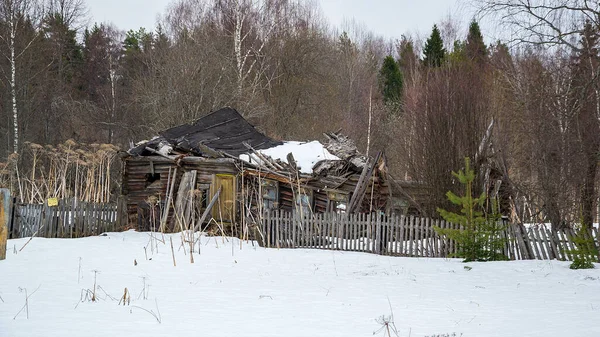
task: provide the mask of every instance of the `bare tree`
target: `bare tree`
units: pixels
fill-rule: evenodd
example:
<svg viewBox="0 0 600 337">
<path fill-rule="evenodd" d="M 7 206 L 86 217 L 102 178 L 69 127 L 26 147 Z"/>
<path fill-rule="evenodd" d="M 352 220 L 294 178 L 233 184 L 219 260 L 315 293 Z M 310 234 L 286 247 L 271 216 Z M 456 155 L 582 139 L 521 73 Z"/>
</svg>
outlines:
<svg viewBox="0 0 600 337">
<path fill-rule="evenodd" d="M 512 34 L 514 42 L 521 42 L 538 44 L 566 46 L 574 50 L 581 49 L 577 44 L 577 40 L 582 31 L 585 22 L 589 22 L 598 29 L 600 28 L 600 5 L 599 1 L 580 0 L 472 0 L 479 11 L 481 15 L 488 15 L 496 19 L 506 27 L 513 30 Z"/>
<path fill-rule="evenodd" d="M 13 127 L 13 153 L 18 153 L 20 132 L 19 125 L 19 111 L 17 101 L 17 72 L 18 67 L 17 63 L 19 59 L 31 46 L 40 34 L 35 34 L 26 41 L 17 41 L 22 37 L 21 33 L 27 24 L 38 27 L 41 22 L 43 10 L 42 6 L 38 1 L 24 0 L 2 0 L 0 3 L 0 20 L 3 24 L 0 33 L 0 39 L 5 45 L 8 53 L 2 56 L 9 61 L 10 74 L 7 80 L 9 85 Z"/>
<path fill-rule="evenodd" d="M 76 30 L 80 30 L 87 25 L 89 11 L 87 8 L 84 0 L 46 0 L 47 2 L 46 8 L 48 13 L 58 14 L 62 19 L 66 25 Z"/>
</svg>

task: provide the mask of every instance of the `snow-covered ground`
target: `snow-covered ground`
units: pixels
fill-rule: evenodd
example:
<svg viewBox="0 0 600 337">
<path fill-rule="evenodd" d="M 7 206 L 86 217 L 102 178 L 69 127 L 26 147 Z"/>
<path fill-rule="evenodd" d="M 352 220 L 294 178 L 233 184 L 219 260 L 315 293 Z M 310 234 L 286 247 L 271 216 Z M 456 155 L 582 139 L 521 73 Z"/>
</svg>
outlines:
<svg viewBox="0 0 600 337">
<path fill-rule="evenodd" d="M 152 253 L 148 233 L 127 232 L 80 239 L 49 239 L 35 238 L 20 252 L 27 239 L 9 240 L 6 260 L 0 262 L 0 336 L 87 336 L 287 336 L 384 336 L 382 324 L 391 314 L 399 336 L 423 336 L 446 333 L 467 336 L 562 336 L 600 336 L 600 269 L 575 271 L 568 268 L 568 262 L 548 261 L 523 261 L 465 264 L 456 259 L 403 258 L 337 251 L 265 249 L 233 239 L 203 237 L 199 254 L 197 248 L 193 265 L 180 245 L 180 235 L 173 235 L 177 266 L 173 266 L 169 237 Z M 132 297 L 129 305 L 118 305 L 126 287 Z M 96 274 L 96 302 L 90 300 Z M 27 310 L 19 312 L 25 304 L 25 288 L 29 297 Z"/>
</svg>

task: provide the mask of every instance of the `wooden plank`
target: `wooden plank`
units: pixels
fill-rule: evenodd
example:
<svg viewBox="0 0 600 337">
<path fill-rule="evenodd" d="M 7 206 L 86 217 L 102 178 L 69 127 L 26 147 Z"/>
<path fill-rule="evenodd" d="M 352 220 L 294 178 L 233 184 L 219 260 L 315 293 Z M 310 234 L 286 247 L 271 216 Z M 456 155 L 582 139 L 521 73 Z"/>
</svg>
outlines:
<svg viewBox="0 0 600 337">
<path fill-rule="evenodd" d="M 99 224 L 98 217 L 99 219 L 98 204 L 94 203 L 91 203 L 92 209 L 92 215 L 90 227 L 88 233 L 89 237 L 90 236 L 94 235 Z"/>
<path fill-rule="evenodd" d="M 326 216 L 326 220 L 323 225 L 325 227 L 324 234 L 325 232 L 324 238 L 322 241 L 323 244 L 322 249 L 326 249 L 331 247 L 330 241 L 333 236 L 333 227 L 332 220 L 333 216 L 330 214 L 325 214 Z"/>
<path fill-rule="evenodd" d="M 439 240 L 438 235 L 434 228 L 433 227 L 431 228 L 432 234 L 431 232 L 432 237 L 433 249 L 433 253 L 432 257 L 439 257 Z M 440 219 L 436 219 L 432 222 L 432 226 L 434 226 L 439 227 L 440 223 Z"/>
<path fill-rule="evenodd" d="M 268 226 L 267 224 L 270 220 L 271 212 L 266 212 L 261 215 L 261 220 L 262 238 L 264 247 L 268 247 L 268 242 L 267 240 L 268 234 L 267 230 Z"/>
<path fill-rule="evenodd" d="M 394 248 L 395 222 L 396 217 L 395 215 L 391 215 L 387 217 L 387 234 L 388 232 L 386 243 L 386 249 L 387 255 L 394 255 Z"/>
<path fill-rule="evenodd" d="M 20 224 L 18 220 L 18 204 L 12 201 L 14 200 L 14 199 L 10 201 L 11 203 L 11 209 L 9 214 L 8 215 L 9 218 L 11 218 L 9 221 L 12 227 L 12 238 L 14 239 L 19 238 L 19 226 Z"/>
<path fill-rule="evenodd" d="M 299 247 L 308 247 L 308 238 L 309 240 L 308 233 L 308 228 L 314 220 L 314 216 L 310 221 L 308 221 L 305 223 L 300 222 L 298 218 L 292 214 L 295 220 L 298 234 L 298 239 Z"/>
<path fill-rule="evenodd" d="M 569 234 L 567 237 L 567 239 L 572 251 L 578 250 L 579 249 L 573 240 L 577 236 L 573 229 L 571 228 L 566 229 L 566 230 Z M 575 259 L 574 253 L 573 255 L 573 259 Z"/>
<path fill-rule="evenodd" d="M 388 255 L 393 255 L 394 251 L 394 246 L 393 241 L 394 243 L 395 226 L 395 222 L 396 216 L 392 215 L 388 217 L 388 224 L 387 228 L 388 232 L 387 239 L 386 248 Z"/>
<path fill-rule="evenodd" d="M 511 245 L 510 248 L 512 252 L 515 261 L 520 259 L 519 255 L 519 251 L 517 243 L 516 237 L 513 230 L 513 225 L 509 222 L 506 229 L 507 233 L 507 237 Z"/>
<path fill-rule="evenodd" d="M 378 252 L 378 240 L 377 242 L 378 236 L 378 218 L 375 213 L 370 213 L 371 219 L 371 248 L 371 252 L 377 254 Z"/>
<path fill-rule="evenodd" d="M 540 250 L 538 246 L 538 239 L 535 234 L 535 230 L 534 232 L 535 227 L 532 226 L 527 230 L 528 236 L 530 239 L 532 243 L 533 249 L 535 253 L 535 258 L 538 259 L 542 259 L 542 256 Z"/>
<path fill-rule="evenodd" d="M 275 228 L 275 247 L 278 249 L 282 248 L 281 247 L 281 239 L 280 235 L 281 223 L 281 217 L 282 215 L 280 211 L 278 210 L 276 217 Z"/>
<path fill-rule="evenodd" d="M 419 222 L 417 227 L 418 231 L 418 245 L 419 249 L 417 252 L 417 256 L 424 257 L 426 257 L 426 221 L 427 218 L 420 217 Z"/>
<path fill-rule="evenodd" d="M 372 213 L 372 215 L 375 219 L 374 220 L 374 253 L 377 254 L 381 254 L 381 243 L 382 245 L 381 239 L 382 241 L 381 234 L 381 223 L 380 218 L 376 213 Z"/>
<path fill-rule="evenodd" d="M 286 243 L 287 235 L 286 220 L 286 216 L 287 212 L 284 212 L 281 214 L 279 226 L 280 238 L 280 248 L 285 248 L 287 247 Z"/>
<path fill-rule="evenodd" d="M 389 245 L 390 255 L 397 255 L 396 251 L 397 249 L 397 243 L 396 245 L 397 236 L 396 238 L 397 232 L 398 216 L 395 214 L 391 214 L 393 215 L 390 215 L 391 226 L 390 231 L 390 237 L 389 241 L 390 241 Z"/>
<path fill-rule="evenodd" d="M 311 227 L 310 232 L 311 248 L 318 249 L 320 248 L 321 240 L 321 226 L 323 219 L 323 214 L 319 214 L 313 226 Z"/>
<path fill-rule="evenodd" d="M 335 213 L 332 213 L 333 222 L 334 226 L 333 225 L 332 231 L 335 235 L 335 243 L 333 247 L 335 249 L 342 249 L 341 246 L 342 242 L 340 238 L 343 234 L 343 226 L 340 220 L 339 214 Z"/>
<path fill-rule="evenodd" d="M 65 236 L 71 237 L 72 238 L 73 237 L 73 233 L 74 227 L 76 223 L 78 214 L 77 214 L 75 205 L 76 203 L 76 198 L 74 198 L 70 200 L 71 211 L 72 213 L 72 219 L 69 227 L 67 231 L 66 233 L 65 231 Z M 67 233 L 68 231 L 68 235 Z"/>
<path fill-rule="evenodd" d="M 397 239 L 397 253 L 401 255 L 404 255 L 404 242 L 406 226 L 406 219 L 407 219 L 405 215 L 400 215 L 398 220 Z"/>
<path fill-rule="evenodd" d="M 264 226 L 264 230 L 263 234 L 265 239 L 265 247 L 270 248 L 270 233 L 271 229 L 270 227 L 272 212 L 268 212 L 263 215 L 264 219 L 265 217 Z"/>
<path fill-rule="evenodd" d="M 294 247 L 293 242 L 292 228 L 293 224 L 293 219 L 291 214 L 290 213 L 286 213 L 286 224 L 287 240 L 286 247 L 288 248 L 292 248 Z"/>
<path fill-rule="evenodd" d="M 319 236 L 320 238 L 319 245 L 319 249 L 325 249 L 326 246 L 327 248 L 327 236 L 329 236 L 329 220 L 330 216 L 327 214 L 323 214 L 323 220 L 320 225 L 321 229 L 320 227 L 321 232 Z"/>
<path fill-rule="evenodd" d="M 565 229 L 561 229 L 561 230 L 557 232 L 560 233 L 561 239 L 561 246 L 564 252 L 565 252 L 566 258 L 567 260 L 572 261 L 573 259 L 573 254 L 572 252 L 573 246 L 570 239 L 570 233 Z"/>
<path fill-rule="evenodd" d="M 331 243 L 330 248 L 335 249 L 339 249 L 339 237 L 341 233 L 340 223 L 339 222 L 337 213 L 330 213 L 331 225 Z"/>
<path fill-rule="evenodd" d="M 381 152 L 379 152 L 374 160 L 368 159 L 367 162 L 363 168 L 361 175 L 350 200 L 347 206 L 347 211 L 351 213 L 356 211 L 359 209 L 368 187 L 375 168 L 381 156 Z"/>
<path fill-rule="evenodd" d="M 538 240 L 538 245 L 541 253 L 542 259 L 547 260 L 549 259 L 548 251 L 547 253 L 545 243 L 543 242 L 539 227 L 536 227 L 534 232 L 535 232 L 536 239 Z"/>
<path fill-rule="evenodd" d="M 372 240 L 373 232 L 371 222 L 372 224 L 372 218 L 371 214 L 369 214 L 365 213 L 365 220 L 366 234 L 366 238 L 365 242 L 366 246 L 365 248 L 366 252 L 372 252 Z"/>
<path fill-rule="evenodd" d="M 392 215 L 387 216 L 388 230 L 387 249 L 388 255 L 392 256 L 395 255 L 395 240 L 396 226 L 396 222 L 397 216 L 394 214 L 390 214 Z"/>
<path fill-rule="evenodd" d="M 82 203 L 82 207 L 84 215 L 83 218 L 82 226 L 80 234 L 78 237 L 86 236 L 86 233 L 88 225 L 90 214 L 89 203 Z"/>
<path fill-rule="evenodd" d="M 454 255 L 454 240 L 447 238 L 446 241 L 446 246 L 447 244 L 446 250 L 447 252 L 446 257 L 448 257 L 452 256 L 453 253 Z M 452 224 L 449 222 L 447 221 L 443 221 L 445 222 L 445 227 L 446 229 L 450 229 L 452 228 Z"/>
<path fill-rule="evenodd" d="M 340 218 L 344 225 L 343 228 L 343 239 L 342 237 L 343 242 L 344 250 L 350 251 L 351 249 L 351 226 L 350 219 L 344 215 L 340 213 Z"/>
<path fill-rule="evenodd" d="M 434 241 L 433 239 L 435 234 L 433 231 L 433 226 L 435 222 L 435 220 L 430 218 L 426 218 L 425 233 L 425 240 L 426 256 L 429 257 L 433 257 L 434 247 L 433 249 Z"/>
<path fill-rule="evenodd" d="M 415 218 L 414 216 L 410 216 L 409 223 L 409 232 L 408 241 L 409 239 L 408 246 L 408 256 L 414 256 L 413 246 L 414 234 L 414 230 Z"/>
<path fill-rule="evenodd" d="M 298 247 L 297 238 L 297 232 L 296 219 L 290 213 L 289 217 L 290 215 L 291 237 L 292 237 L 291 242 L 291 248 L 296 248 Z"/>
<path fill-rule="evenodd" d="M 361 234 L 360 219 L 360 215 L 355 213 L 356 214 L 352 214 L 352 219 L 354 223 L 355 231 L 354 238 L 355 236 L 355 251 L 362 251 Z"/>
<path fill-rule="evenodd" d="M 365 213 L 361 214 L 362 220 L 364 240 L 363 241 L 363 251 L 365 252 L 369 252 L 370 250 L 370 235 L 371 231 L 370 226 L 370 215 Z"/>
<path fill-rule="evenodd" d="M 549 230 L 545 226 L 543 226 L 540 232 L 541 236 L 544 241 L 544 244 L 547 251 L 549 255 L 548 258 L 551 259 L 555 259 L 559 256 L 558 255 L 556 251 L 556 247 L 554 245 L 551 240 L 551 234 L 546 232 Z"/>
<path fill-rule="evenodd" d="M 523 260 L 527 259 L 527 252 L 525 249 L 525 247 L 522 235 L 516 226 L 518 226 L 513 224 L 512 226 L 511 224 L 511 230 L 515 239 L 515 243 L 517 248 L 518 256 L 519 254 L 519 259 Z"/>
<path fill-rule="evenodd" d="M 344 239 L 343 239 L 345 234 L 344 229 L 345 231 L 343 218 L 338 213 L 334 213 L 334 217 L 337 224 L 336 229 L 337 227 L 336 240 L 336 249 L 339 250 L 344 250 Z"/>
<path fill-rule="evenodd" d="M 360 240 L 359 219 L 357 215 L 358 214 L 351 214 L 351 217 L 353 225 L 352 224 L 353 230 L 353 250 L 355 251 L 359 251 L 360 249 Z"/>
<path fill-rule="evenodd" d="M 38 210 L 38 215 L 36 218 L 37 226 L 38 230 L 42 233 L 42 237 L 48 237 L 50 226 L 44 226 L 45 222 L 49 220 L 47 214 L 45 211 L 44 207 L 48 207 L 45 203 L 41 205 L 35 205 L 37 210 Z"/>
<path fill-rule="evenodd" d="M 10 192 L 7 188 L 0 188 L 0 260 L 6 260 L 7 242 L 9 233 L 9 229 L 8 224 L 9 224 L 11 199 Z"/>
<path fill-rule="evenodd" d="M 420 232 L 420 228 L 421 218 L 419 217 L 415 217 L 413 226 L 414 230 L 413 237 L 414 244 L 413 249 L 413 256 L 419 257 L 420 255 Z"/>
<path fill-rule="evenodd" d="M 425 257 L 427 256 L 427 226 L 426 228 L 428 218 L 425 218 L 421 217 L 417 228 L 418 228 L 418 243 L 419 245 L 418 256 Z"/>
<path fill-rule="evenodd" d="M 91 218 L 90 211 L 91 211 L 90 204 L 86 202 L 82 204 L 83 208 L 83 219 L 81 231 L 79 237 L 83 237 L 86 236 L 88 225 L 91 220 L 89 219 Z"/>
<path fill-rule="evenodd" d="M 355 233 L 354 223 L 352 218 L 352 214 L 346 214 L 346 213 L 342 215 L 345 217 L 348 224 L 348 231 L 349 229 L 348 238 L 348 250 L 350 251 L 354 251 L 355 249 L 355 239 L 354 241 L 355 236 L 354 231 Z"/>
<path fill-rule="evenodd" d="M 320 227 L 322 222 L 323 214 L 318 214 L 318 216 L 316 220 L 310 228 L 309 234 L 310 246 L 312 248 L 319 248 L 320 240 Z"/>
</svg>

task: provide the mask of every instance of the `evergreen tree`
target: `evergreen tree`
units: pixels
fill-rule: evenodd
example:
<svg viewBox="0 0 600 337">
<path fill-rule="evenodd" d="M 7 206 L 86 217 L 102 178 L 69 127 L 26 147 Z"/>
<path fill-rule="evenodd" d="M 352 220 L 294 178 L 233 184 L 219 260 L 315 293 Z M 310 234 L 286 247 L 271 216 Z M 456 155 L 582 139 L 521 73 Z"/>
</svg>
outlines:
<svg viewBox="0 0 600 337">
<path fill-rule="evenodd" d="M 450 62 L 455 65 L 465 61 L 467 58 L 466 47 L 466 43 L 462 41 L 458 40 L 456 40 L 455 42 L 454 40 L 453 50 L 449 53 L 448 57 L 449 61 Z"/>
<path fill-rule="evenodd" d="M 439 235 L 444 235 L 458 244 L 458 250 L 457 257 L 465 258 L 464 262 L 477 261 L 494 261 L 507 259 L 502 252 L 505 241 L 501 236 L 501 232 L 505 229 L 499 223 L 500 217 L 498 213 L 497 201 L 492 199 L 492 213 L 486 216 L 482 210 L 486 199 L 485 191 L 478 197 L 473 196 L 472 186 L 475 179 L 475 174 L 470 165 L 470 160 L 467 156 L 465 159 L 465 171 L 461 170 L 457 173 L 452 173 L 465 187 L 465 195 L 459 196 L 450 191 L 446 194 L 449 201 L 455 205 L 461 207 L 460 213 L 457 213 L 437 208 L 440 214 L 446 221 L 460 226 L 459 229 L 443 229 L 435 226 L 435 230 Z"/>
<path fill-rule="evenodd" d="M 437 67 L 441 66 L 446 56 L 446 51 L 443 45 L 443 41 L 439 30 L 437 26 L 438 25 L 434 25 L 430 36 L 427 40 L 425 44 L 424 51 L 424 57 L 423 62 L 425 66 L 433 67 Z"/>
<path fill-rule="evenodd" d="M 482 63 L 486 60 L 488 53 L 487 49 L 482 36 L 479 24 L 475 21 L 472 21 L 470 25 L 465 46 L 465 51 L 468 58 L 478 63 Z"/>
<path fill-rule="evenodd" d="M 50 70 L 56 74 L 58 80 L 69 82 L 73 80 L 76 75 L 80 72 L 83 64 L 83 57 L 81 47 L 76 39 L 77 32 L 69 27 L 61 15 L 56 12 L 47 16 L 44 22 L 43 30 L 44 34 L 44 40 L 47 44 L 49 51 L 52 55 L 52 63 Z"/>
<path fill-rule="evenodd" d="M 383 95 L 384 101 L 387 104 L 396 104 L 400 102 L 402 93 L 403 82 L 403 78 L 398 64 L 390 54 L 384 60 L 379 74 L 380 78 L 380 89 Z"/>
</svg>

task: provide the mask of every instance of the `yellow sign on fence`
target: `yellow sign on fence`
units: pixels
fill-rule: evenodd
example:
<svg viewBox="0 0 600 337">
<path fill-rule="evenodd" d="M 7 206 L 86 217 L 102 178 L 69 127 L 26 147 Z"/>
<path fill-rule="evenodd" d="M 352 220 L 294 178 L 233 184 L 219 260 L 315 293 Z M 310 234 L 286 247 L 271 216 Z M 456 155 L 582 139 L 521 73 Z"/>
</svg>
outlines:
<svg viewBox="0 0 600 337">
<path fill-rule="evenodd" d="M 58 206 L 58 198 L 49 198 L 47 201 L 48 206 L 50 207 L 54 206 Z"/>
</svg>

